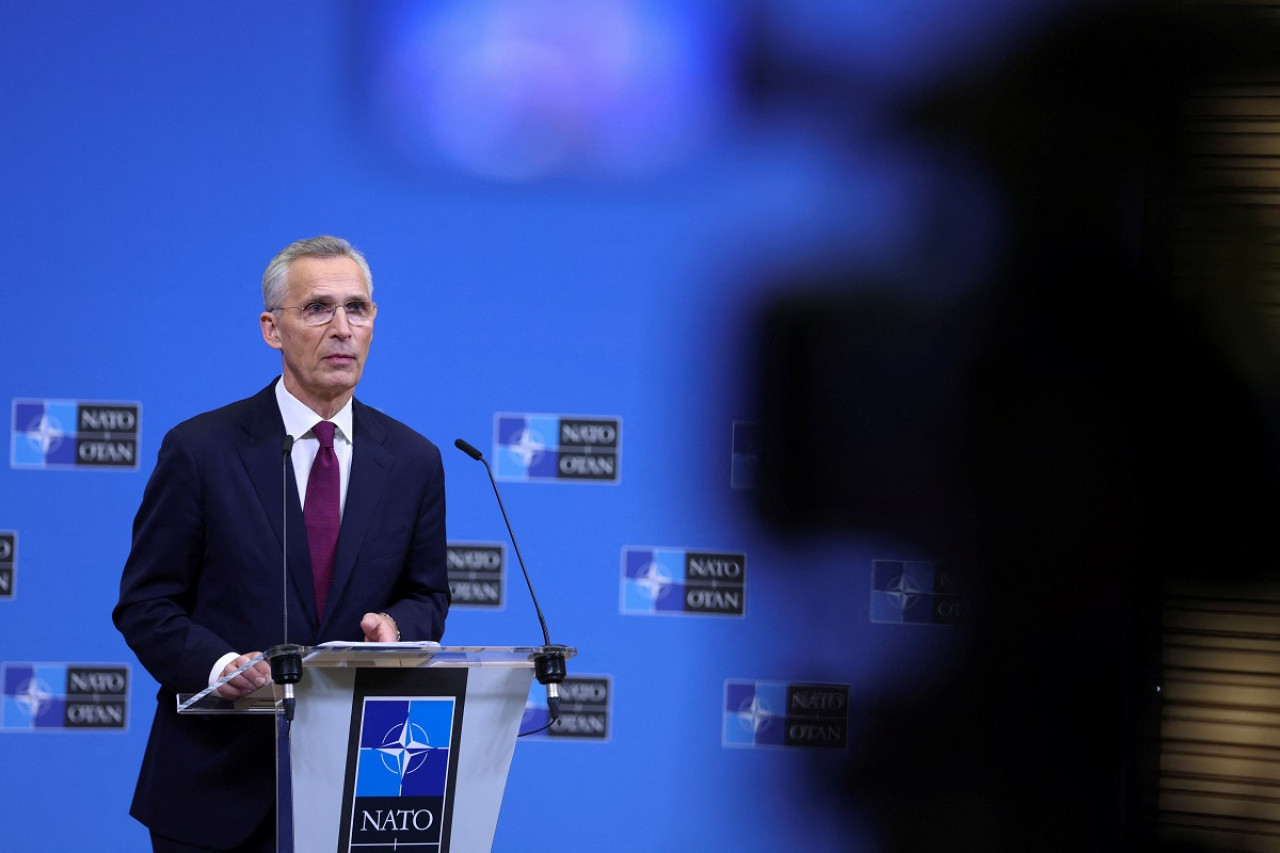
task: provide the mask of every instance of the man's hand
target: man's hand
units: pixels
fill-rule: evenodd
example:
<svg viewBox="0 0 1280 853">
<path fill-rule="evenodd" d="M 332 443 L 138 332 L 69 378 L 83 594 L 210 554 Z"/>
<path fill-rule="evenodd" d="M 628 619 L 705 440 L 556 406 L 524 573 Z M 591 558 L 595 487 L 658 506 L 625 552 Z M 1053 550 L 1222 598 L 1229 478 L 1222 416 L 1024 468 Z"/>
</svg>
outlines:
<svg viewBox="0 0 1280 853">
<path fill-rule="evenodd" d="M 258 662 L 218 688 L 215 692 L 223 698 L 233 700 L 239 699 L 250 694 L 268 682 L 271 676 L 269 663 L 265 659 Z M 255 657 L 259 656 L 262 652 L 253 652 L 238 657 L 226 665 L 218 677 L 225 677 Z"/>
<path fill-rule="evenodd" d="M 397 642 L 399 638 L 398 626 L 390 616 L 384 613 L 367 613 L 362 618 L 361 625 L 365 641 L 383 643 Z"/>
</svg>

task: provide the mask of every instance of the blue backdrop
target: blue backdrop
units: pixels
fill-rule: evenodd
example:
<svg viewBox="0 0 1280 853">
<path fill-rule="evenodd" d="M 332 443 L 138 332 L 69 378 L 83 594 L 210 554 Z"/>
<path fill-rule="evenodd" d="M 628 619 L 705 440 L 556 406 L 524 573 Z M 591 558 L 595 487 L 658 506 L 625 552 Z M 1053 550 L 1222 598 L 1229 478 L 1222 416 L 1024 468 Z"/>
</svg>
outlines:
<svg viewBox="0 0 1280 853">
<path fill-rule="evenodd" d="M 9 462 L 0 468 L 0 529 L 13 545 L 0 598 L 0 664 L 131 666 L 125 726 L 72 730 L 31 726 L 17 686 L 7 684 L 0 742 L 1 848 L 15 851 L 144 850 L 146 832 L 126 814 L 152 711 L 154 687 L 109 622 L 133 515 L 164 431 L 184 418 L 259 390 L 280 368 L 258 332 L 260 272 L 277 249 L 298 238 L 329 232 L 348 238 L 370 258 L 381 313 L 360 397 L 430 436 L 445 452 L 450 541 L 505 543 L 506 534 L 483 469 L 449 446 L 459 436 L 494 456 L 498 413 L 617 419 L 622 437 L 616 482 L 504 481 L 502 491 L 555 641 L 579 647 L 569 674 L 607 683 L 606 737 L 528 739 L 517 746 L 495 850 L 875 850 L 873 828 L 840 793 L 840 772 L 859 744 L 858 704 L 904 691 L 948 660 L 961 628 L 876 614 L 877 594 L 901 594 L 908 569 L 877 587 L 876 562 L 934 558 L 868 535 L 785 541 L 769 535 L 749 510 L 749 469 L 734 469 L 735 422 L 748 421 L 753 315 L 782 272 L 836 257 L 886 269 L 912 261 L 940 211 L 967 209 L 976 191 L 919 145 L 895 138 L 878 121 L 889 103 L 961 59 L 1001 45 L 1029 23 L 1013 2 L 833 3 L 501 3 L 83 4 L 11 4 L 0 23 L 0 182 L 4 204 L 4 293 L 10 300 L 0 398 L 9 413 L 25 400 L 138 404 L 135 467 L 30 465 L 30 425 L 9 416 Z M 626 606 L 623 556 L 628 548 L 737 555 L 746 565 L 741 613 L 645 612 Z M 820 682 L 846 690 L 843 746 L 755 746 L 726 703 L 729 681 L 762 697 L 779 685 Z M 449 644 L 537 644 L 538 626 L 512 560 L 504 608 L 456 608 L 444 636 Z M 952 243 L 928 261 L 958 282 L 981 274 L 981 260 Z M 762 89 L 754 69 L 822 68 L 833 88 L 806 89 L 782 72 Z"/>
</svg>

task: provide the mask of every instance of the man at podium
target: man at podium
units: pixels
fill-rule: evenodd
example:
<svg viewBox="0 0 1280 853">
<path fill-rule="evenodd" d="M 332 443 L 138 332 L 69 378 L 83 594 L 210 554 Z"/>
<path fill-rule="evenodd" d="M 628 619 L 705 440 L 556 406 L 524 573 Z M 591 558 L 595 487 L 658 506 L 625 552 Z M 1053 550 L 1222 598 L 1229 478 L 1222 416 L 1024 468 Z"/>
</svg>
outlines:
<svg viewBox="0 0 1280 853">
<path fill-rule="evenodd" d="M 295 242 L 276 255 L 264 272 L 261 331 L 266 344 L 282 354 L 282 375 L 254 396 L 179 423 L 166 434 L 139 507 L 113 619 L 141 663 L 159 683 L 158 704 L 130 813 L 149 828 L 156 853 L 220 850 L 275 851 L 274 722 L 270 715 L 178 715 L 175 695 L 203 691 L 263 651 L 282 642 L 440 640 L 448 607 L 443 467 L 437 447 L 414 430 L 353 398 L 369 349 L 377 307 L 372 298 L 372 277 L 365 257 L 345 240 L 326 236 Z M 264 660 L 217 689 L 228 700 L 248 695 L 271 675 Z"/>
</svg>

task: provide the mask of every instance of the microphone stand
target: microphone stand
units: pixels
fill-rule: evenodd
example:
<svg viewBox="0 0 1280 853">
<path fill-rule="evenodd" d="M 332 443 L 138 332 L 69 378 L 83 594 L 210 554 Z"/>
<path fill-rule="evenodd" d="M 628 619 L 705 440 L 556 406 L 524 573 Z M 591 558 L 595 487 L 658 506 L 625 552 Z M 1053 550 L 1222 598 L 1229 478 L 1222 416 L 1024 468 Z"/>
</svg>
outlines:
<svg viewBox="0 0 1280 853">
<path fill-rule="evenodd" d="M 288 507 L 287 470 L 295 439 L 286 434 L 283 445 L 282 489 L 282 643 L 269 649 L 265 655 L 269 663 L 273 681 L 282 687 L 283 697 L 282 701 L 285 720 L 291 723 L 294 718 L 295 708 L 294 685 L 302 679 L 302 646 L 288 643 L 288 578 L 287 549 L 288 529 L 287 525 Z"/>
<path fill-rule="evenodd" d="M 551 643 L 545 619 L 535 593 L 490 465 L 478 449 L 460 438 L 455 440 L 455 446 L 473 459 L 482 462 L 487 472 L 525 580 L 540 624 L 544 642 L 539 654 L 534 657 L 534 671 L 538 682 L 546 687 L 547 705 L 549 713 L 549 722 L 541 728 L 528 732 L 522 732 L 519 736 L 532 734 L 550 727 L 559 719 L 559 685 L 566 677 L 566 654 L 568 647 Z"/>
</svg>

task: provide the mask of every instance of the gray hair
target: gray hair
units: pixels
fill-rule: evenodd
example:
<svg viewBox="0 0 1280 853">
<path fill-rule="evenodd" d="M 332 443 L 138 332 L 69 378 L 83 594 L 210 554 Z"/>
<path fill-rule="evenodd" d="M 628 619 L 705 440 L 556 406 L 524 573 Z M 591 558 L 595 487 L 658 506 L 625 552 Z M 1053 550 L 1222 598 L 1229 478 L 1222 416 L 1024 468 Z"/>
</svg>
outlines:
<svg viewBox="0 0 1280 853">
<path fill-rule="evenodd" d="M 362 271 L 371 297 L 373 288 L 372 274 L 364 255 L 344 239 L 331 236 L 319 236 L 292 243 L 276 255 L 267 266 L 262 279 L 264 311 L 271 311 L 279 307 L 286 294 L 288 270 L 293 261 L 302 257 L 334 258 L 347 257 L 354 261 Z"/>
</svg>

